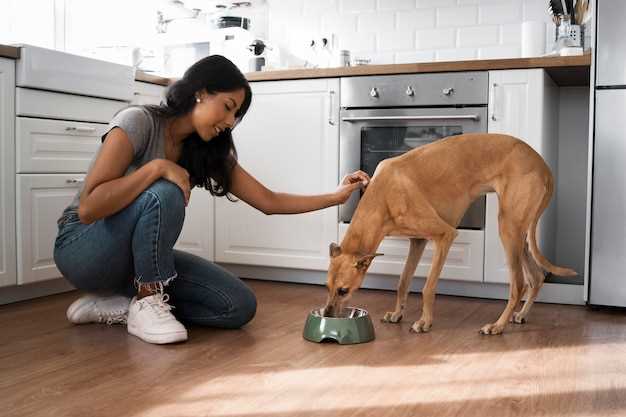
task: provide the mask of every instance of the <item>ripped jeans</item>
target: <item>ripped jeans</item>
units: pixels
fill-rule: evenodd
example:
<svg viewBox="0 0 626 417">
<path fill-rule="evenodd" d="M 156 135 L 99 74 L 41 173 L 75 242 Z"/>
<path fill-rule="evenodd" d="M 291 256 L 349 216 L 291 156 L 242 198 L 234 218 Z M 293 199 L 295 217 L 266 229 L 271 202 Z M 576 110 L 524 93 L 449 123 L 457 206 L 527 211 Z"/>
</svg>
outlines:
<svg viewBox="0 0 626 417">
<path fill-rule="evenodd" d="M 165 180 L 159 180 L 139 195 L 129 206 L 114 214 L 90 224 L 81 223 L 76 209 L 66 209 L 58 222 L 58 234 L 55 242 L 54 259 L 63 276 L 77 288 L 88 292 L 106 294 L 121 294 L 131 297 L 137 293 L 136 285 L 164 285 L 164 291 L 169 294 L 173 312 L 178 320 L 208 326 L 226 328 L 239 328 L 252 319 L 256 311 L 256 299 L 254 294 L 240 279 L 221 267 L 200 257 L 173 249 L 182 228 L 185 214 L 184 197 L 177 185 Z"/>
</svg>

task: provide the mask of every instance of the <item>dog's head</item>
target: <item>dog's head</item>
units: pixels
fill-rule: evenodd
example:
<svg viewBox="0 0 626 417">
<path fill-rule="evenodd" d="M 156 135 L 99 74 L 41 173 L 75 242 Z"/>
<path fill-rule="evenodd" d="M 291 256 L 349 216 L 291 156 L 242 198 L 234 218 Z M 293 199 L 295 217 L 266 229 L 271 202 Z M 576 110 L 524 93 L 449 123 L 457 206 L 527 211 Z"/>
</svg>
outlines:
<svg viewBox="0 0 626 417">
<path fill-rule="evenodd" d="M 346 302 L 351 296 L 353 292 L 360 288 L 366 272 L 375 256 L 383 255 L 381 253 L 369 254 L 363 254 L 345 253 L 339 245 L 332 243 L 330 245 L 330 264 L 327 277 L 328 299 L 326 305 L 323 309 L 322 316 L 332 317 L 337 316 L 342 310 Z"/>
</svg>

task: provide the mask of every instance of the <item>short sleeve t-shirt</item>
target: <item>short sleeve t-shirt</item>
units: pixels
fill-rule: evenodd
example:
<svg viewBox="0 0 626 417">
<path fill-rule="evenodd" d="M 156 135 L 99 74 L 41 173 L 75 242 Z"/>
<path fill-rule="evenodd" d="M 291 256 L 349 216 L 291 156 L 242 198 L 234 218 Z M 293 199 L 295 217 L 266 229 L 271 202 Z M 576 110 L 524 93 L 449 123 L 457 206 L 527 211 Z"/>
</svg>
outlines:
<svg viewBox="0 0 626 417">
<path fill-rule="evenodd" d="M 117 113 L 111 121 L 101 139 L 104 142 L 108 133 L 115 127 L 121 128 L 127 135 L 133 148 L 134 155 L 132 161 L 124 175 L 128 175 L 153 159 L 161 158 L 165 158 L 164 141 L 164 121 L 160 118 L 154 115 L 143 106 L 133 106 L 125 109 Z M 66 210 L 72 209 L 77 210 L 79 205 L 80 196 L 82 192 L 84 185 L 82 185 L 71 203 Z M 91 170 L 100 152 L 101 147 L 93 157 L 88 170 L 88 175 Z"/>
</svg>

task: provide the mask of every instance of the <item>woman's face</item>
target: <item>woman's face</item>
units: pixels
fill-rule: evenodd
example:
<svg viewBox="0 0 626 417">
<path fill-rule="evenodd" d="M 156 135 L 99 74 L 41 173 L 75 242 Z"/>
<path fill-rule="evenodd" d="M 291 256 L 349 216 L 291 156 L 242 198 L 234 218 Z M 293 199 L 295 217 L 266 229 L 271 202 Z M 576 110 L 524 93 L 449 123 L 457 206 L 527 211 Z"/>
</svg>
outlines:
<svg viewBox="0 0 626 417">
<path fill-rule="evenodd" d="M 200 137 L 205 141 L 209 141 L 216 136 L 222 131 L 228 128 L 233 129 L 236 119 L 236 115 L 245 98 L 245 90 L 243 88 L 230 92 L 218 92 L 214 94 L 209 94 L 205 91 L 198 93 L 196 103 L 192 111 L 192 125 Z"/>
</svg>

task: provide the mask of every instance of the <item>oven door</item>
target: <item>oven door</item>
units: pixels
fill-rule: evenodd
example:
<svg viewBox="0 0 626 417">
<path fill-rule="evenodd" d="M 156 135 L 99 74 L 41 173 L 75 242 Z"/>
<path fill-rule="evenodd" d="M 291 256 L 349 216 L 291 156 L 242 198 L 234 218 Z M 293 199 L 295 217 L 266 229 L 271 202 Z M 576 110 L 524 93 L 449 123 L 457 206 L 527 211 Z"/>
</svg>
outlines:
<svg viewBox="0 0 626 417">
<path fill-rule="evenodd" d="M 340 178 L 356 170 L 362 170 L 372 176 L 379 162 L 387 158 L 397 156 L 410 150 L 445 137 L 466 133 L 487 132 L 487 107 L 461 107 L 459 108 L 402 108 L 370 109 L 342 109 L 340 131 Z M 480 229 L 484 228 L 485 214 L 485 198 L 483 196 L 471 205 L 458 228 Z M 340 221 L 349 222 L 356 208 L 360 195 L 354 193 L 347 202 L 339 207 Z"/>
</svg>

